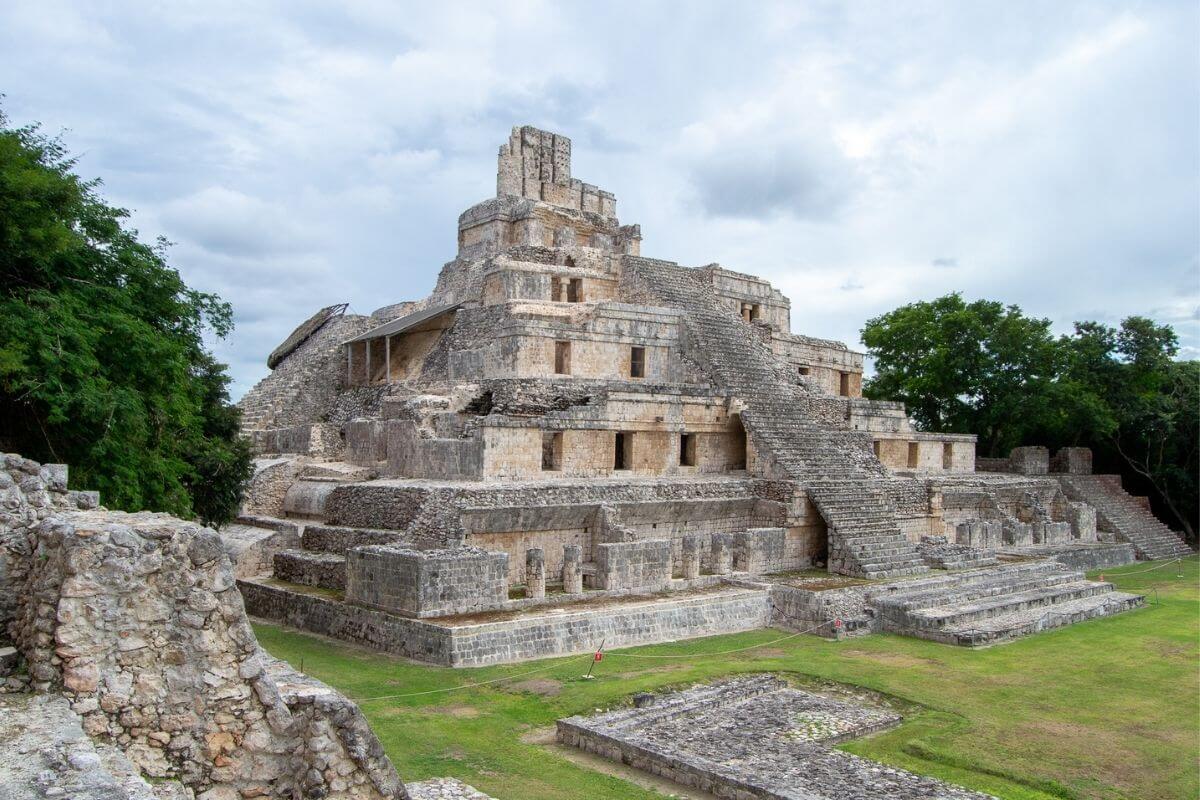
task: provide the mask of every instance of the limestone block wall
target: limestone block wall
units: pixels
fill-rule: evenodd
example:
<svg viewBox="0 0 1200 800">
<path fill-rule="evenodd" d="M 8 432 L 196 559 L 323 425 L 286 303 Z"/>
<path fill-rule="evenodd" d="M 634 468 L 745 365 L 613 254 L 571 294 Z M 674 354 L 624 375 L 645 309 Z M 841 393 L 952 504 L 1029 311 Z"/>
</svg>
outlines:
<svg viewBox="0 0 1200 800">
<path fill-rule="evenodd" d="M 543 304 L 553 302 L 566 304 L 563 311 L 576 311 L 579 303 L 617 300 L 617 281 L 610 275 L 598 270 L 566 265 L 537 265 L 511 262 L 506 260 L 503 268 L 488 273 L 484 276 L 482 301 L 484 305 L 493 305 L 522 300 Z M 578 281 L 577 299 L 568 304 L 568 288 L 572 280 Z M 557 298 L 555 292 L 556 283 L 559 289 Z M 582 261 L 584 257 L 581 252 L 578 259 Z"/>
<path fill-rule="evenodd" d="M 557 583 L 562 570 L 564 547 L 572 545 L 580 546 L 584 553 L 590 553 L 593 540 L 590 526 L 549 530 L 531 530 L 467 534 L 466 544 L 493 552 L 502 552 L 508 555 L 508 569 L 507 578 L 510 585 L 525 584 L 525 553 L 532 548 L 541 548 L 545 555 L 545 564 L 549 584 Z"/>
<path fill-rule="evenodd" d="M 330 703 L 294 715 L 287 696 L 266 669 L 218 535 L 200 526 L 161 514 L 128 514 L 98 510 L 52 514 L 25 532 L 28 549 L 21 569 L 7 572 L 6 585 L 19 575 L 18 605 L 9 629 L 29 668 L 36 690 L 61 691 L 82 719 L 85 733 L 115 743 L 146 776 L 183 782 L 201 800 L 252 797 L 292 798 L 299 795 L 368 800 L 406 797 L 403 786 L 357 710 L 330 689 Z"/>
<path fill-rule="evenodd" d="M 344 452 L 344 443 L 340 426 L 332 423 L 308 423 L 300 425 L 248 432 L 254 452 L 262 454 L 296 454 L 332 459 L 341 458 Z"/>
<path fill-rule="evenodd" d="M 387 473 L 393 475 L 446 479 L 478 478 L 483 472 L 483 440 L 477 436 L 468 438 L 424 438 L 414 422 L 407 420 L 388 420 L 387 425 Z"/>
<path fill-rule="evenodd" d="M 716 295 L 731 308 L 737 316 L 742 316 L 743 306 L 758 307 L 754 320 L 770 326 L 785 333 L 790 330 L 790 301 L 767 281 L 758 277 L 723 269 L 716 265 L 710 265 L 702 269 L 702 274 L 711 284 Z"/>
<path fill-rule="evenodd" d="M 1049 467 L 1051 472 L 1082 475 L 1092 475 L 1092 451 L 1085 447 L 1067 447 L 1059 449 L 1051 460 Z"/>
<path fill-rule="evenodd" d="M 508 555 L 468 547 L 423 551 L 389 545 L 373 545 L 349 550 L 346 555 L 346 601 L 414 618 L 476 613 L 501 607 L 507 600 Z"/>
<path fill-rule="evenodd" d="M 614 542 L 597 544 L 594 548 L 594 556 L 596 564 L 595 588 L 610 590 L 625 589 L 654 591 L 668 586 L 672 576 L 672 548 L 669 540 L 657 539 L 628 542 Z"/>
<path fill-rule="evenodd" d="M 254 460 L 254 476 L 247 486 L 243 499 L 241 510 L 243 514 L 273 517 L 282 517 L 284 512 L 284 501 L 287 491 L 296 480 L 300 472 L 308 462 L 308 458 L 284 457 L 282 458 L 259 458 Z"/>
<path fill-rule="evenodd" d="M 783 528 L 757 528 L 735 533 L 733 537 L 733 567 L 735 571 L 759 574 L 783 571 L 785 563 L 785 532 Z"/>
<path fill-rule="evenodd" d="M 373 419 L 360 419 L 348 423 L 344 429 L 346 447 L 345 460 L 351 463 L 366 466 L 373 466 L 387 459 L 387 447 L 386 424 L 383 420 Z"/>
<path fill-rule="evenodd" d="M 480 476 L 484 478 L 513 478 L 538 476 L 542 474 L 543 446 L 541 428 L 494 427 L 489 426 L 481 428 L 482 443 Z"/>
</svg>

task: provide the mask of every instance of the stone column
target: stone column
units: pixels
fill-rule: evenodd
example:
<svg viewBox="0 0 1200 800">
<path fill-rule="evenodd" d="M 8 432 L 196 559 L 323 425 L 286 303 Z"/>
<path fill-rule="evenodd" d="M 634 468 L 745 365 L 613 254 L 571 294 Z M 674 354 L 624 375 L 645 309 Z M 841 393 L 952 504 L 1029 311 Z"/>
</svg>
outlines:
<svg viewBox="0 0 1200 800">
<path fill-rule="evenodd" d="M 532 599 L 543 599 L 545 595 L 545 589 L 546 581 L 544 551 L 540 548 L 527 549 L 526 562 L 526 597 Z"/>
<path fill-rule="evenodd" d="M 582 573 L 582 548 L 578 545 L 566 545 L 564 549 L 564 553 L 562 573 L 563 591 L 568 594 L 577 594 L 583 592 Z"/>
<path fill-rule="evenodd" d="M 681 545 L 682 576 L 684 580 L 693 581 L 700 576 L 700 545 L 698 537 L 694 535 L 687 535 L 682 538 Z"/>
<path fill-rule="evenodd" d="M 713 569 L 713 573 L 717 575 L 726 575 L 732 571 L 732 537 L 726 533 L 713 534 L 711 548 Z"/>
</svg>

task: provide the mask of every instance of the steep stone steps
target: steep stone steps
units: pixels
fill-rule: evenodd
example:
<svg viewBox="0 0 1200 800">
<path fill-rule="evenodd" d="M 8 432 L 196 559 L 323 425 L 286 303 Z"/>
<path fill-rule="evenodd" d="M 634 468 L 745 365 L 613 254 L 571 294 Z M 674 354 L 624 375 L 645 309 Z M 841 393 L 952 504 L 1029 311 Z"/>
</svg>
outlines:
<svg viewBox="0 0 1200 800">
<path fill-rule="evenodd" d="M 1102 617 L 1110 616 L 1139 607 L 1144 603 L 1144 597 L 1113 591 L 1055 604 L 1048 609 L 1040 607 L 1026 609 L 977 621 L 945 626 L 937 631 L 928 631 L 918 634 L 919 637 L 955 645 L 975 647 L 1004 642 L 1035 633 Z"/>
<path fill-rule="evenodd" d="M 942 642 L 972 646 L 1003 641 L 1048 628 L 1127 610 L 1140 604 L 1142 597 L 1115 592 L 1109 583 L 1086 580 L 1081 572 L 1064 568 L 1054 560 L 987 568 L 888 585 L 872 589 L 867 593 L 867 605 L 879 619 L 883 630 Z"/>
<path fill-rule="evenodd" d="M 1162 523 L 1148 510 L 1121 488 L 1119 476 L 1073 475 L 1058 475 L 1059 482 L 1069 499 L 1086 502 L 1096 510 L 1098 523 L 1101 529 L 1113 532 L 1120 540 L 1132 544 L 1139 558 L 1148 559 L 1166 559 L 1187 556 L 1193 552 L 1179 533 Z"/>
</svg>

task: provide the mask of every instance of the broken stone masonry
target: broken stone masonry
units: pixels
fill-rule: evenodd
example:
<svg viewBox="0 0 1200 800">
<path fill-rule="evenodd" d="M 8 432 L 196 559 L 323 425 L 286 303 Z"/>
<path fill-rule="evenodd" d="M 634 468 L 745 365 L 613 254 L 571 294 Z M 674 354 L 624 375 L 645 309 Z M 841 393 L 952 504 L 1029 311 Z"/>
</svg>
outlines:
<svg viewBox="0 0 1200 800">
<path fill-rule="evenodd" d="M 129 514 L 103 510 L 95 493 L 68 491 L 66 467 L 39 464 L 14 455 L 0 455 L 0 654 L 4 693 L 0 700 L 0 798 L 62 797 L 73 800 L 298 798 L 401 799 L 409 795 L 357 707 L 339 693 L 271 658 L 257 646 L 222 541 L 213 530 L 163 514 Z"/>
<path fill-rule="evenodd" d="M 790 302 L 767 281 L 714 264 L 693 268 L 641 256 L 641 227 L 618 222 L 614 195 L 572 177 L 570 139 L 531 127 L 518 127 L 499 151 L 496 194 L 458 217 L 458 255 L 444 266 L 430 297 L 388 305 L 367 316 L 349 315 L 341 305 L 319 310 L 270 355 L 271 373 L 241 400 L 245 430 L 262 458 L 241 519 L 223 532 L 251 614 L 433 663 L 469 666 L 735 631 L 771 624 L 838 635 L 886 629 L 962 644 L 988 643 L 1129 607 L 1141 601 L 1082 578 L 1081 569 L 1186 552 L 1182 541 L 1106 476 L 1093 476 L 1087 451 L 1021 448 L 1005 460 L 976 460 L 974 436 L 914 431 L 901 404 L 861 398 L 863 356 L 842 344 L 792 332 Z M 815 569 L 831 573 L 816 583 L 796 573 Z"/>
</svg>

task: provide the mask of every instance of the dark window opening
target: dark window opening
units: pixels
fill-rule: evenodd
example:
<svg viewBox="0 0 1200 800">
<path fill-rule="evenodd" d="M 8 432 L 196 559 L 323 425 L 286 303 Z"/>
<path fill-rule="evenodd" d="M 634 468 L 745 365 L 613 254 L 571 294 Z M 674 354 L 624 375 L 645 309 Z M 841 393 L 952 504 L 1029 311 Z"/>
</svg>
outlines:
<svg viewBox="0 0 1200 800">
<path fill-rule="evenodd" d="M 953 463 L 953 445 L 949 442 L 943 443 L 942 458 L 942 465 L 944 470 L 951 470 Z"/>
<path fill-rule="evenodd" d="M 873 452 L 876 458 L 880 458 L 881 448 L 881 444 L 879 440 L 875 440 L 873 443 Z"/>
<path fill-rule="evenodd" d="M 680 435 L 680 445 L 679 462 L 680 466 L 696 466 L 696 452 L 697 446 L 696 435 L 684 433 Z"/>
<path fill-rule="evenodd" d="M 565 260 L 565 266 L 570 267 L 576 267 L 576 263 L 575 259 L 571 256 L 567 256 Z"/>
<path fill-rule="evenodd" d="M 839 391 L 840 395 L 846 397 L 850 396 L 850 372 L 840 372 L 840 380 Z"/>
<path fill-rule="evenodd" d="M 562 461 L 562 432 L 543 431 L 542 436 L 542 470 L 549 471 L 557 471 L 561 469 Z"/>
<path fill-rule="evenodd" d="M 917 442 L 909 442 L 908 447 L 907 464 L 909 468 L 915 468 L 918 466 L 919 458 L 919 447 Z"/>
<path fill-rule="evenodd" d="M 582 279 L 569 279 L 567 286 L 567 302 L 572 303 L 583 302 L 583 296 Z"/>
<path fill-rule="evenodd" d="M 571 343 L 568 341 L 555 341 L 554 370 L 556 374 L 570 374 L 571 366 Z"/>
<path fill-rule="evenodd" d="M 798 374 L 801 376 L 809 376 L 811 372 L 810 367 L 806 366 L 798 366 Z"/>
<path fill-rule="evenodd" d="M 645 347 L 631 346 L 630 359 L 630 377 L 635 378 L 643 378 L 645 375 Z"/>
<path fill-rule="evenodd" d="M 561 302 L 563 298 L 563 290 L 561 277 L 556 276 L 552 276 L 551 281 L 551 300 L 554 302 Z"/>
<path fill-rule="evenodd" d="M 633 434 L 626 432 L 616 432 L 614 439 L 614 470 L 629 470 L 632 462 L 632 444 Z"/>
</svg>

